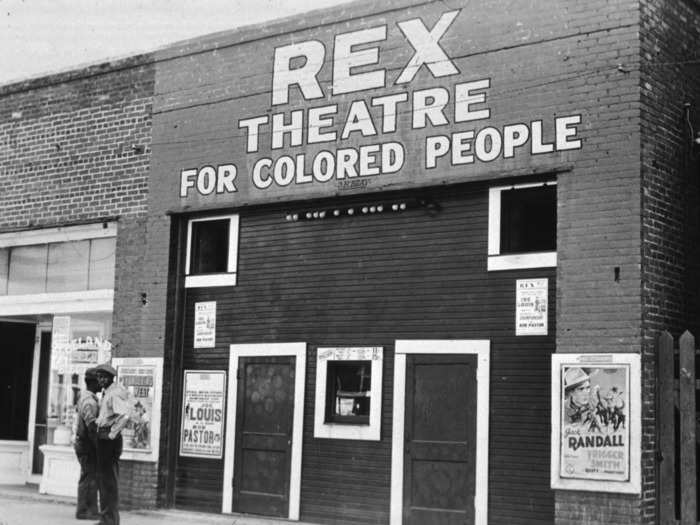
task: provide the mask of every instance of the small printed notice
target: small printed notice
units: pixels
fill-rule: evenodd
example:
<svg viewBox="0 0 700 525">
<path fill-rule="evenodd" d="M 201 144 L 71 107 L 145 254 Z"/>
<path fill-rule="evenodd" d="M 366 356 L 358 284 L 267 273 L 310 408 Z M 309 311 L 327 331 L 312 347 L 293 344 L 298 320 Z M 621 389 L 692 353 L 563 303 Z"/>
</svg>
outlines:
<svg viewBox="0 0 700 525">
<path fill-rule="evenodd" d="M 195 303 L 194 327 L 194 348 L 214 348 L 216 335 L 216 301 L 209 301 L 207 302 L 199 302 Z"/>
<path fill-rule="evenodd" d="M 180 437 L 180 456 L 211 458 L 221 458 L 223 451 L 223 436 L 226 387 L 226 371 L 200 371 L 186 370 L 184 374 L 182 423 Z"/>
<path fill-rule="evenodd" d="M 516 336 L 531 335 L 547 335 L 548 331 L 548 278 L 541 278 L 539 279 L 525 279 L 516 281 Z"/>
</svg>

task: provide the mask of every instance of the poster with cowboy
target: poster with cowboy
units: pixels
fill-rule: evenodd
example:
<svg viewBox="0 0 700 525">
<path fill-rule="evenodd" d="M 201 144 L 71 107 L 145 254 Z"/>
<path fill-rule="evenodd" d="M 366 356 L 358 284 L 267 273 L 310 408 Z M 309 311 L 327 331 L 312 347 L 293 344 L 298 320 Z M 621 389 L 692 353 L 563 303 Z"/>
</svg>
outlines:
<svg viewBox="0 0 700 525">
<path fill-rule="evenodd" d="M 574 356 L 554 356 L 557 391 L 557 443 L 552 444 L 558 448 L 557 477 L 561 480 L 594 480 L 625 483 L 630 482 L 632 462 L 630 407 L 634 404 L 632 393 L 632 363 L 626 361 L 624 356 L 616 358 L 612 355 L 582 354 Z"/>
</svg>

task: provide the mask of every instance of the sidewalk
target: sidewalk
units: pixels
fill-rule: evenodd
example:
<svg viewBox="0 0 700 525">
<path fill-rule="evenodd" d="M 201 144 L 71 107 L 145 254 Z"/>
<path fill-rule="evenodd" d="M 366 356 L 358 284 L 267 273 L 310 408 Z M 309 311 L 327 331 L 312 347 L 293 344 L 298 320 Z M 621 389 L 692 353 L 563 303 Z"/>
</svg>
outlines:
<svg viewBox="0 0 700 525">
<path fill-rule="evenodd" d="M 92 525 L 95 521 L 75 519 L 75 499 L 38 494 L 37 489 L 31 486 L 0 486 L 0 525 L 76 525 L 85 524 Z M 269 519 L 238 515 L 225 515 L 162 509 L 160 510 L 137 510 L 120 512 L 122 525 L 197 525 L 286 525 L 312 525 L 307 523 L 276 519 Z"/>
</svg>

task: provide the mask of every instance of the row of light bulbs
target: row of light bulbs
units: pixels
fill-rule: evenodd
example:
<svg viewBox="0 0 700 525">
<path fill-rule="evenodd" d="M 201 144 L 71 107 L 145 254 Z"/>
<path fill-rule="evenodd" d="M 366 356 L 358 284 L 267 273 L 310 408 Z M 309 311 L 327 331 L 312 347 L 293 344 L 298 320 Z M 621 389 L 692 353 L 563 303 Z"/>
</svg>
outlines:
<svg viewBox="0 0 700 525">
<path fill-rule="evenodd" d="M 407 210 L 407 204 L 403 202 L 388 205 L 381 204 L 371 205 L 364 205 L 360 207 L 351 207 L 344 209 L 336 208 L 332 210 L 321 210 L 307 211 L 299 213 L 287 213 L 285 219 L 292 222 L 300 220 L 308 220 L 323 219 L 327 217 L 339 217 L 343 215 L 352 216 L 358 214 L 368 214 L 381 213 L 390 210 L 396 212 Z"/>
</svg>

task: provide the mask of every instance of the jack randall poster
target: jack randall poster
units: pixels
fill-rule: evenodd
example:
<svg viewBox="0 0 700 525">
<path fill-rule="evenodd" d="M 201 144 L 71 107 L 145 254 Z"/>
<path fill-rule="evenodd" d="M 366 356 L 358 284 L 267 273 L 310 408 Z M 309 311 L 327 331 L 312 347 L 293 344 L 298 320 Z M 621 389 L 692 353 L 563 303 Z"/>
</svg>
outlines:
<svg viewBox="0 0 700 525">
<path fill-rule="evenodd" d="M 557 429 L 552 444 L 553 454 L 557 448 L 556 461 L 552 463 L 552 470 L 556 470 L 556 478 L 562 482 L 570 481 L 590 484 L 591 488 L 598 482 L 612 482 L 612 486 L 632 483 L 633 457 L 633 428 L 639 421 L 632 421 L 633 416 L 630 409 L 638 403 L 638 395 L 632 380 L 636 372 L 634 362 L 637 355 L 611 354 L 553 355 L 553 394 L 557 399 L 553 406 L 556 410 L 552 417 L 553 427 Z M 590 490 L 606 490 L 602 485 Z"/>
<path fill-rule="evenodd" d="M 201 371 L 186 370 L 184 374 L 183 405 L 180 450 L 180 456 L 211 458 L 221 458 L 223 451 L 223 440 L 225 409 L 226 381 L 226 371 Z"/>
<path fill-rule="evenodd" d="M 132 405 L 131 419 L 122 432 L 123 442 L 123 458 L 147 461 L 157 461 L 160 420 L 160 400 L 162 384 L 162 358 L 113 358 L 113 365 L 117 371 L 117 382 L 127 389 Z"/>
</svg>

